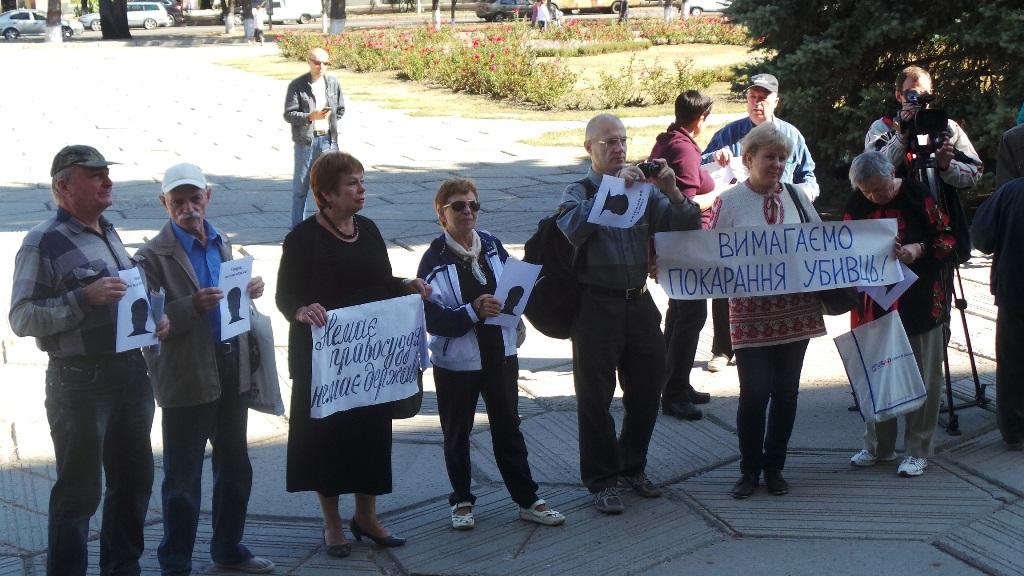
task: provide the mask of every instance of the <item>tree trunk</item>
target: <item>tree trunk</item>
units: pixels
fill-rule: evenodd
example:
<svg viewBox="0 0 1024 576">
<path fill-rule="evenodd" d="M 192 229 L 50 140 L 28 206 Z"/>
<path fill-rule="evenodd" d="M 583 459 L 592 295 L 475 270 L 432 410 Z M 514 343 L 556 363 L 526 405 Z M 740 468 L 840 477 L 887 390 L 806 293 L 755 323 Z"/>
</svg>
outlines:
<svg viewBox="0 0 1024 576">
<path fill-rule="evenodd" d="M 690 15 L 690 2 L 687 0 L 681 0 L 681 10 L 680 19 L 689 19 Z"/>
<path fill-rule="evenodd" d="M 234 16 L 234 10 L 235 4 L 234 0 L 222 0 L 222 9 L 224 18 L 225 32 L 228 34 L 233 33 L 235 25 Z"/>
<path fill-rule="evenodd" d="M 330 20 L 329 16 L 332 9 L 332 0 L 321 0 L 322 8 L 321 27 L 321 31 L 323 34 L 327 34 L 329 30 L 330 24 Z"/>
<path fill-rule="evenodd" d="M 343 34 L 347 18 L 346 7 L 346 0 L 331 0 L 330 11 L 330 21 L 328 33 L 335 34 Z"/>
<path fill-rule="evenodd" d="M 91 13 L 91 8 L 89 0 L 81 0 L 80 7 L 81 13 L 84 17 L 85 14 Z"/>
<path fill-rule="evenodd" d="M 450 25 L 455 26 L 456 3 L 456 0 L 451 0 L 451 16 Z"/>
<path fill-rule="evenodd" d="M 128 28 L 127 15 L 127 0 L 99 0 L 99 8 L 101 17 L 102 35 L 103 39 L 131 39 L 132 37 Z"/>
<path fill-rule="evenodd" d="M 673 7 L 672 0 L 663 0 L 663 17 L 665 22 L 668 23 L 673 20 Z"/>
<path fill-rule="evenodd" d="M 439 30 L 441 25 L 441 18 L 439 6 L 441 0 L 432 0 L 431 10 L 432 12 L 432 25 L 434 30 Z"/>
<path fill-rule="evenodd" d="M 47 11 L 46 32 L 45 41 L 50 42 L 59 43 L 63 41 L 61 19 L 61 4 L 60 0 L 48 0 Z"/>
<path fill-rule="evenodd" d="M 243 28 L 244 34 L 247 40 L 251 40 L 253 38 L 254 30 L 254 25 L 253 0 L 238 0 L 241 10 L 243 22 Z"/>
</svg>

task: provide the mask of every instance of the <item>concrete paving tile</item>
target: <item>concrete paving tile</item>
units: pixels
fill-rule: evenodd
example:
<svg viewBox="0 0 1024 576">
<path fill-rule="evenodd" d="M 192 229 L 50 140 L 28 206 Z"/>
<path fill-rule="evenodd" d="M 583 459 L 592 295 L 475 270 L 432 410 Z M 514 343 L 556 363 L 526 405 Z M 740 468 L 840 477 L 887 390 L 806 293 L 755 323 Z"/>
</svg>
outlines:
<svg viewBox="0 0 1024 576">
<path fill-rule="evenodd" d="M 942 549 L 990 574 L 1000 575 L 1024 575 L 1024 548 L 1020 545 L 1024 537 L 1024 504 L 1019 501 L 988 516 L 952 531 L 940 540 L 937 545 Z"/>
<path fill-rule="evenodd" d="M 778 498 L 760 488 L 750 500 L 736 500 L 728 493 L 739 474 L 738 461 L 686 480 L 671 488 L 684 490 L 711 514 L 741 536 L 773 537 L 860 538 L 883 538 L 927 541 L 1001 507 L 1003 491 L 978 479 L 965 479 L 944 468 L 938 460 L 931 462 L 924 476 L 911 479 L 898 477 L 895 472 L 898 462 L 880 464 L 870 468 L 852 469 L 846 453 L 795 453 L 791 451 L 787 459 L 785 474 L 790 486 L 790 494 Z"/>
<path fill-rule="evenodd" d="M 699 574 L 703 576 L 732 576 L 751 572 L 752 561 L 760 566 L 771 567 L 771 573 L 792 576 L 817 576 L 823 574 L 834 576 L 859 576 L 865 574 L 925 574 L 939 576 L 979 576 L 983 573 L 926 543 L 913 542 L 810 540 L 737 538 L 725 540 L 673 559 L 644 571 L 645 576 L 676 576 L 682 574 Z"/>
<path fill-rule="evenodd" d="M 391 554 L 406 572 L 419 574 L 532 575 L 585 575 L 638 573 L 677 554 L 680 540 L 696 547 L 718 539 L 721 535 L 688 507 L 667 499 L 646 500 L 629 495 L 625 497 L 626 513 L 620 516 L 605 516 L 593 509 L 591 496 L 582 489 L 541 487 L 541 495 L 552 507 L 566 514 L 567 522 L 561 527 L 543 527 L 519 521 L 515 507 L 503 488 L 479 491 L 474 513 L 477 528 L 466 533 L 451 530 L 447 508 L 432 506 L 422 507 L 396 515 L 390 519 L 389 528 L 410 539 L 405 547 L 392 550 Z"/>
<path fill-rule="evenodd" d="M 1024 496 L 1024 477 L 1020 474 L 1024 466 L 1024 452 L 1007 451 L 1000 433 L 996 430 L 975 438 L 950 449 L 940 456 L 953 462 L 974 474 L 1001 485 L 1016 492 L 1020 496 Z"/>
<path fill-rule="evenodd" d="M 43 512 L 30 511 L 11 504 L 6 501 L 0 501 L 0 554 L 31 554 L 45 551 L 47 546 L 47 517 L 45 513 L 45 506 Z"/>
<path fill-rule="evenodd" d="M 28 573 L 26 569 L 26 563 L 30 563 L 30 561 L 16 557 L 0 557 L 0 576 L 22 576 Z M 4 551 L 0 547 L 0 552 L 6 554 L 14 552 Z"/>
</svg>

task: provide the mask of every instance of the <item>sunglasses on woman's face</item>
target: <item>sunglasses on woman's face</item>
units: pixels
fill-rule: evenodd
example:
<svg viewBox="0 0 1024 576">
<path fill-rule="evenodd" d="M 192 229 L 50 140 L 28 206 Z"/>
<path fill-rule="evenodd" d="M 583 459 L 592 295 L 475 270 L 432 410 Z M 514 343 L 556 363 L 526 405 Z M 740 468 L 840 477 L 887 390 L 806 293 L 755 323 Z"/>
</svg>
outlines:
<svg viewBox="0 0 1024 576">
<path fill-rule="evenodd" d="M 475 213 L 479 211 L 481 207 L 480 203 L 477 201 L 468 201 L 460 200 L 444 205 L 443 208 L 450 208 L 457 212 L 463 212 L 468 206 L 471 211 Z"/>
</svg>

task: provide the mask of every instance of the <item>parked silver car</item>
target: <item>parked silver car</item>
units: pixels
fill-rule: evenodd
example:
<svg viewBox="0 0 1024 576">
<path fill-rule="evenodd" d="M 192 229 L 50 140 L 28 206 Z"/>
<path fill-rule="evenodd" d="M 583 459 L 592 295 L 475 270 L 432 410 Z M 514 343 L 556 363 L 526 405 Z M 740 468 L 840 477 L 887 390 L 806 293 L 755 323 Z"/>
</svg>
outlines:
<svg viewBox="0 0 1024 576">
<path fill-rule="evenodd" d="M 150 31 L 160 26 L 173 26 L 173 21 L 161 2 L 127 2 L 127 17 L 129 27 L 142 27 Z M 100 13 L 89 13 L 79 18 L 81 25 L 95 31 L 101 30 Z"/>
<path fill-rule="evenodd" d="M 46 13 L 41 11 L 22 9 L 15 9 L 0 14 L 0 29 L 5 39 L 11 40 L 23 35 L 42 35 L 46 33 Z M 85 30 L 79 21 L 62 19 L 61 24 L 63 38 L 69 38 Z"/>
</svg>

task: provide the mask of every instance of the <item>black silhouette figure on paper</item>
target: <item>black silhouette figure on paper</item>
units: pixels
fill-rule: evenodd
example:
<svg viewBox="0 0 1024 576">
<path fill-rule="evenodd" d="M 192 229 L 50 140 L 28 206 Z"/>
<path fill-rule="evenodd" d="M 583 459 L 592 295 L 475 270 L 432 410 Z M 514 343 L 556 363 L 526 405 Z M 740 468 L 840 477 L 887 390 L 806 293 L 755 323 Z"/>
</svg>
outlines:
<svg viewBox="0 0 1024 576">
<path fill-rule="evenodd" d="M 622 194 L 615 195 L 609 194 L 606 198 L 601 212 L 608 211 L 621 216 L 627 212 L 629 205 L 629 200 L 626 194 Z"/>
<path fill-rule="evenodd" d="M 151 333 L 146 328 L 147 321 L 149 316 L 149 302 L 144 298 L 139 298 L 132 303 L 131 308 L 132 322 L 133 330 L 128 336 L 136 336 Z"/>
<path fill-rule="evenodd" d="M 227 297 L 229 313 L 231 318 L 229 324 L 241 321 L 245 318 L 240 316 L 240 309 L 241 289 L 236 286 L 229 290 Z"/>
<path fill-rule="evenodd" d="M 509 315 L 515 315 L 515 310 L 523 296 L 525 292 L 524 288 L 520 286 L 513 286 L 509 291 L 504 303 L 501 313 Z"/>
</svg>

